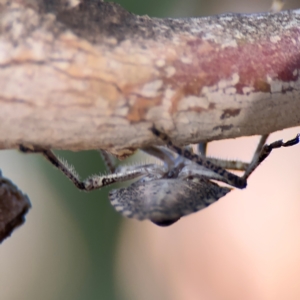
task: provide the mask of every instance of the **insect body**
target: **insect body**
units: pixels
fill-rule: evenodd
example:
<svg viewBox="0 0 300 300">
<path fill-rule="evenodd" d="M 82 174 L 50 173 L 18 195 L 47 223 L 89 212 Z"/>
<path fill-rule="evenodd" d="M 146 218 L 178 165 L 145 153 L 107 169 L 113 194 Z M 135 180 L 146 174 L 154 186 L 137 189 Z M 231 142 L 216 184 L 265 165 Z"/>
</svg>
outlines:
<svg viewBox="0 0 300 300">
<path fill-rule="evenodd" d="M 213 203 L 220 198 L 226 195 L 231 189 L 227 187 L 221 187 L 208 178 L 219 178 L 214 173 L 180 156 L 173 158 L 170 152 L 170 164 L 158 165 L 153 164 L 149 166 L 147 171 L 142 178 L 125 188 L 111 191 L 109 195 L 111 203 L 119 212 L 128 217 L 135 218 L 140 220 L 147 219 L 158 225 L 167 226 L 172 224 L 183 216 L 202 209 Z M 143 150 L 151 153 L 153 149 L 157 152 L 163 150 L 166 154 L 166 149 L 161 149 L 157 147 L 152 147 Z"/>
<path fill-rule="evenodd" d="M 59 169 L 81 190 L 95 190 L 113 183 L 137 179 L 127 187 L 110 191 L 109 198 L 112 205 L 124 216 L 141 220 L 148 219 L 159 226 L 169 226 L 184 216 L 202 209 L 213 203 L 228 193 L 232 188 L 218 185 L 215 181 L 220 181 L 237 188 L 245 188 L 247 184 L 247 179 L 260 163 L 276 148 L 292 146 L 299 143 L 299 136 L 287 142 L 277 141 L 265 146 L 267 136 L 262 136 L 255 152 L 252 160 L 249 164 L 237 161 L 230 161 L 208 158 L 202 155 L 195 154 L 186 148 L 181 148 L 173 145 L 168 136 L 152 127 L 152 132 L 166 143 L 169 148 L 153 146 L 141 149 L 145 152 L 161 160 L 164 164 L 147 164 L 129 167 L 115 168 L 110 156 L 105 151 L 99 150 L 112 174 L 104 176 L 93 175 L 84 181 L 80 180 L 73 168 L 56 157 L 52 151 L 38 147 L 30 147 L 20 146 L 20 150 L 24 152 L 37 152 L 42 154 L 55 166 Z M 226 170 L 232 169 L 245 171 L 244 175 L 240 177 Z"/>
<path fill-rule="evenodd" d="M 147 219 L 160 226 L 168 226 L 179 220 L 183 216 L 187 215 L 200 210 L 208 206 L 227 194 L 232 189 L 225 187 L 221 187 L 205 178 L 184 179 L 180 178 L 172 179 L 158 179 L 147 181 L 142 180 L 135 183 L 126 188 L 114 190 L 110 193 L 110 199 L 113 206 L 122 214 L 127 217 L 136 218 L 140 220 Z"/>
</svg>

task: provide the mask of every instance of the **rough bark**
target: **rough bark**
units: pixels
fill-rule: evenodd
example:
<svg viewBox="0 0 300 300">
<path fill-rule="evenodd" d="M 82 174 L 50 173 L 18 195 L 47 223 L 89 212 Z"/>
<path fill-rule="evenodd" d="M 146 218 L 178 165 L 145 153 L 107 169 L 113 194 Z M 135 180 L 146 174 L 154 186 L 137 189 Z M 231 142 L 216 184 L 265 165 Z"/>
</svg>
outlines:
<svg viewBox="0 0 300 300">
<path fill-rule="evenodd" d="M 230 14 L 200 18 L 178 19 L 160 19 L 134 15 L 124 10 L 117 4 L 93 1 L 72 2 L 69 6 L 63 2 L 23 0 L 2 2 L 0 10 L 0 148 L 15 148 L 19 143 L 30 144 L 59 149 L 81 150 L 101 148 L 120 155 L 125 154 L 136 148 L 158 142 L 147 129 L 153 124 L 167 132 L 176 144 L 184 144 L 258 134 L 264 134 L 290 127 L 300 125 L 300 10 L 248 15 Z"/>
<path fill-rule="evenodd" d="M 28 197 L 19 190 L 11 181 L 3 177 L 0 171 L 0 244 L 5 239 L 10 236 L 15 229 L 19 226 L 23 224 L 25 220 L 25 216 L 30 208 L 31 206 L 30 202 Z"/>
</svg>

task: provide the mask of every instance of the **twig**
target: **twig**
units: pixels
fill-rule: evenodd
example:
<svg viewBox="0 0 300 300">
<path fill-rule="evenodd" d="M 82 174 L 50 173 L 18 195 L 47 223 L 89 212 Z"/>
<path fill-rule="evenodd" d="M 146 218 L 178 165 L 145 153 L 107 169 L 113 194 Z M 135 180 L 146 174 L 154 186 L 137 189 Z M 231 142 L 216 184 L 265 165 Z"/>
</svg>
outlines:
<svg viewBox="0 0 300 300">
<path fill-rule="evenodd" d="M 0 5 L 0 148 L 15 148 L 20 143 L 60 149 L 80 150 L 101 148 L 122 156 L 134 149 L 158 142 L 148 129 L 152 124 L 168 133 L 176 144 L 184 144 L 258 134 L 265 134 L 300 124 L 300 14 L 300 10 L 248 15 L 231 14 L 201 18 L 177 19 L 161 19 L 133 15 L 116 4 L 99 1 L 84 1 L 77 5 L 75 1 L 73 6 L 53 5 L 48 1 L 19 0 Z"/>
</svg>

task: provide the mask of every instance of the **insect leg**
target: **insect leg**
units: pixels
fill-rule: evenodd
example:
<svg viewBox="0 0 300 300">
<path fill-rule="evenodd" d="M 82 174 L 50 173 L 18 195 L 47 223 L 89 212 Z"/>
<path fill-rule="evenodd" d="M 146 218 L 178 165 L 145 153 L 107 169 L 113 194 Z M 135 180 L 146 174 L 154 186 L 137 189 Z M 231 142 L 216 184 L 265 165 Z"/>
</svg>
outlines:
<svg viewBox="0 0 300 300">
<path fill-rule="evenodd" d="M 207 158 L 193 153 L 185 148 L 181 148 L 173 144 L 169 137 L 165 134 L 161 132 L 154 127 L 153 126 L 150 130 L 158 137 L 166 143 L 168 147 L 180 155 L 218 174 L 222 176 L 224 182 L 238 188 L 245 188 L 247 184 L 246 180 L 242 177 L 240 177 L 228 171 L 223 168 L 218 166 L 211 161 Z"/>
<path fill-rule="evenodd" d="M 174 156 L 174 153 L 172 152 L 168 149 L 164 147 L 149 146 L 141 149 L 144 152 L 159 159 L 163 162 L 164 162 L 168 169 L 169 169 L 173 168 L 175 163 L 176 159 Z"/>
<path fill-rule="evenodd" d="M 216 165 L 225 169 L 228 169 L 240 171 L 244 171 L 248 168 L 249 164 L 250 163 L 242 162 L 244 161 L 231 160 L 218 159 L 218 158 L 207 157 L 210 161 Z"/>
<path fill-rule="evenodd" d="M 209 143 L 203 142 L 202 142 L 197 145 L 197 147 L 198 153 L 210 160 L 210 161 L 216 165 L 221 167 L 225 169 L 229 169 L 233 170 L 244 171 L 248 168 L 249 164 L 249 163 L 244 162 L 236 160 L 230 160 L 222 159 L 211 157 L 206 155 L 207 149 L 207 144 Z"/>
<path fill-rule="evenodd" d="M 138 177 L 143 175 L 147 172 L 147 168 L 144 166 L 138 166 L 126 172 L 122 172 L 106 175 L 101 176 L 97 175 L 92 176 L 83 181 L 80 180 L 79 176 L 73 167 L 69 165 L 64 161 L 59 158 L 50 150 L 35 146 L 30 148 L 20 144 L 19 148 L 21 152 L 28 153 L 38 153 L 42 154 L 45 158 L 68 177 L 78 189 L 87 191 L 97 189 L 114 183 L 119 182 L 130 180 Z"/>
<path fill-rule="evenodd" d="M 252 173 L 261 163 L 263 161 L 268 157 L 273 149 L 275 149 L 283 147 L 289 147 L 295 145 L 299 143 L 299 133 L 295 138 L 290 140 L 286 142 L 284 142 L 281 140 L 276 141 L 270 144 L 266 144 L 262 146 L 259 152 L 258 153 L 259 148 L 265 141 L 267 137 L 268 136 L 262 136 L 256 151 L 252 160 L 248 168 L 245 172 L 245 173 L 242 177 L 246 180 Z"/>
<path fill-rule="evenodd" d="M 102 158 L 105 164 L 107 170 L 108 169 L 111 173 L 115 173 L 116 167 L 115 161 L 114 161 L 113 157 L 109 153 L 104 150 L 99 149 L 98 152 L 99 150 L 100 155 Z"/>
<path fill-rule="evenodd" d="M 20 145 L 19 148 L 21 152 L 26 153 L 39 153 L 43 155 L 48 161 L 65 174 L 73 183 L 77 188 L 81 190 L 85 190 L 85 188 L 84 183 L 80 181 L 78 174 L 72 166 L 68 165 L 68 163 L 61 160 L 50 150 L 35 146 L 31 147 L 27 147 L 23 145 Z"/>
<path fill-rule="evenodd" d="M 201 155 L 206 156 L 207 147 L 207 143 L 206 142 L 202 142 L 197 145 L 198 151 Z"/>
</svg>

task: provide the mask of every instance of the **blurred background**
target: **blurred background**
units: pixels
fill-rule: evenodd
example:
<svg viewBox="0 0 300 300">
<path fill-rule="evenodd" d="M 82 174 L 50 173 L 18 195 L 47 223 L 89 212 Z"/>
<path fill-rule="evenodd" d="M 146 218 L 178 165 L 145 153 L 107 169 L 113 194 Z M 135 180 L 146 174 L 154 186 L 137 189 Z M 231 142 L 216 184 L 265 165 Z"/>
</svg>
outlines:
<svg viewBox="0 0 300 300">
<path fill-rule="evenodd" d="M 146 300 L 150 299 L 179 300 L 219 300 L 300 299 L 300 162 L 299 157 L 300 145 L 275 151 L 252 175 L 245 190 L 235 190 L 207 209 L 182 219 L 169 228 L 160 228 L 147 221 L 142 222 L 120 218 L 110 205 L 107 197 L 109 189 L 87 193 L 78 191 L 66 178 L 39 155 L 26 155 L 13 151 L 0 151 L 0 166 L 4 176 L 9 178 L 30 197 L 32 205 L 25 224 L 0 246 L 0 300 L 53 300 L 58 299 L 71 300 Z M 271 0 L 221 0 L 154 0 L 150 1 L 132 0 L 118 0 L 120 4 L 133 13 L 161 17 L 182 17 L 207 15 L 229 12 L 254 12 L 267 11 L 271 5 Z M 259 137 L 209 143 L 208 154 L 224 158 L 250 160 Z M 72 153 L 59 151 L 58 153 L 76 167 L 82 178 L 100 171 L 104 172 L 104 166 L 97 152 Z M 300 127 L 272 134 L 269 140 L 291 139 L 300 131 Z M 300 7 L 300 1 L 286 1 L 285 9 Z"/>
</svg>

